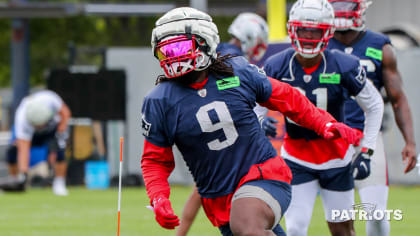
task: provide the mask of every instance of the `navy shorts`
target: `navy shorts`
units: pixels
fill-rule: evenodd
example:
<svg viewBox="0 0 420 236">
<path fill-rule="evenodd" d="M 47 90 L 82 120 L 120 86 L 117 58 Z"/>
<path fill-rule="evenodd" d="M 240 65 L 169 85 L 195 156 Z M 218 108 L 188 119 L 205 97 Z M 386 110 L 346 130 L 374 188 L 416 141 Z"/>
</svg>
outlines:
<svg viewBox="0 0 420 236">
<path fill-rule="evenodd" d="M 328 190 L 335 191 L 346 191 L 350 190 L 354 188 L 354 180 L 351 171 L 351 163 L 344 167 L 334 168 L 323 170 L 317 170 L 300 165 L 294 162 L 290 161 L 286 159 L 285 161 L 291 170 L 293 175 L 293 178 L 291 184 L 296 185 L 308 182 L 315 180 L 318 180 L 321 187 Z"/>
<path fill-rule="evenodd" d="M 61 148 L 58 147 L 58 143 L 56 136 L 57 127 L 56 127 L 50 131 L 41 133 L 37 133 L 35 132 L 31 140 L 31 147 L 42 147 L 44 146 L 48 148 L 48 153 L 51 152 L 57 152 L 57 162 L 60 162 L 65 160 L 65 150 Z M 14 142 L 16 140 L 15 131 L 14 127 L 12 127 L 12 136 L 11 145 L 8 147 L 7 152 L 7 161 L 9 164 L 13 164 L 17 163 L 17 148 Z"/>
<path fill-rule="evenodd" d="M 249 185 L 258 187 L 263 189 L 271 195 L 279 204 L 281 208 L 281 217 L 285 213 L 290 203 L 291 199 L 291 187 L 288 183 L 280 181 L 264 179 L 265 180 L 254 180 L 246 183 L 241 186 Z M 229 236 L 233 235 L 228 224 L 223 226 L 219 227 L 219 229 L 223 236 Z M 286 235 L 279 223 L 273 230 L 276 235 L 281 236 Z"/>
</svg>

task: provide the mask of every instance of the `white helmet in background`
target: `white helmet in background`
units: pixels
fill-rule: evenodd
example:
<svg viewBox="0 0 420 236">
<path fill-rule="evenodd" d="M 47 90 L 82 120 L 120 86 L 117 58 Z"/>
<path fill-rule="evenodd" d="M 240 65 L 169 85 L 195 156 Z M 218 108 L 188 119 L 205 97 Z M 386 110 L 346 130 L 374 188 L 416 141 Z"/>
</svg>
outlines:
<svg viewBox="0 0 420 236">
<path fill-rule="evenodd" d="M 155 57 L 159 59 L 161 67 L 164 69 L 166 77 L 171 78 L 177 77 L 185 74 L 193 70 L 198 71 L 204 70 L 210 66 L 213 59 L 217 59 L 216 48 L 220 41 L 217 26 L 212 22 L 212 18 L 207 14 L 196 9 L 188 7 L 180 7 L 170 11 L 157 20 L 156 25 L 152 32 L 151 43 Z"/>
<path fill-rule="evenodd" d="M 298 0 L 291 8 L 289 16 L 289 20 L 287 24 L 288 32 L 292 42 L 292 45 L 298 53 L 304 57 L 309 58 L 315 57 L 316 55 L 325 50 L 329 40 L 334 34 L 334 10 L 330 3 L 326 0 Z"/>
<path fill-rule="evenodd" d="M 254 13 L 245 12 L 238 15 L 228 29 L 228 33 L 239 40 L 240 40 L 241 44 L 241 48 L 246 57 L 254 61 L 258 61 L 262 58 L 266 51 L 268 42 L 268 26 L 265 20 L 260 16 Z"/>
<path fill-rule="evenodd" d="M 335 18 L 334 23 L 337 31 L 343 31 L 350 30 L 361 31 L 367 27 L 365 25 L 366 11 L 369 6 L 372 2 L 364 0 L 329 0 L 334 9 L 335 14 Z"/>
<path fill-rule="evenodd" d="M 48 106 L 48 104 L 43 100 L 38 97 L 31 97 L 31 96 L 26 99 L 28 99 L 26 103 L 25 110 L 25 116 L 27 120 L 31 125 L 36 126 L 42 126 L 46 124 L 53 118 L 54 114 L 54 112 L 52 108 Z"/>
</svg>

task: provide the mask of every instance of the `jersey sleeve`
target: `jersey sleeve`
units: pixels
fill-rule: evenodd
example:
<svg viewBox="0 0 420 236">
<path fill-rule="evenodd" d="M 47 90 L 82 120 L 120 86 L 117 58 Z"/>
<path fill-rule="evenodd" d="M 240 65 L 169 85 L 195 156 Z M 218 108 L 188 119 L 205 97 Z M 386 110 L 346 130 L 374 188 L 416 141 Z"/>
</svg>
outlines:
<svg viewBox="0 0 420 236">
<path fill-rule="evenodd" d="M 63 106 L 63 101 L 59 95 L 54 92 L 50 91 L 48 91 L 48 93 L 51 99 L 50 100 L 51 104 L 54 108 L 54 109 L 58 111 L 59 109 L 60 111 L 62 104 Z"/>
<path fill-rule="evenodd" d="M 15 126 L 16 138 L 28 141 L 30 141 L 32 138 L 35 130 L 34 129 L 25 118 L 24 110 L 22 104 L 24 103 L 21 103 L 16 112 L 14 126 Z"/>
<path fill-rule="evenodd" d="M 268 100 L 260 104 L 272 110 L 279 111 L 300 125 L 306 128 L 313 130 L 318 134 L 321 135 L 323 132 L 327 123 L 332 122 L 336 122 L 336 120 L 327 112 L 314 106 L 309 100 L 296 89 L 286 83 L 281 82 L 272 78 L 269 78 L 273 88 L 272 94 Z"/>
<path fill-rule="evenodd" d="M 264 70 L 253 64 L 248 64 L 246 67 L 246 72 L 249 77 L 249 80 L 252 84 L 256 94 L 256 102 L 261 103 L 267 101 L 271 95 L 272 91 L 272 88 L 271 83 L 266 74 Z"/>
<path fill-rule="evenodd" d="M 343 86 L 348 90 L 350 95 L 353 96 L 357 96 L 364 86 L 365 86 L 367 77 L 366 76 L 366 72 L 364 68 L 357 59 L 353 65 L 348 71 L 343 74 Z"/>
<path fill-rule="evenodd" d="M 162 147 L 169 147 L 173 145 L 173 141 L 170 140 L 167 130 L 165 126 L 166 122 L 165 116 L 165 112 L 159 100 L 146 97 L 143 103 L 142 110 L 142 125 L 143 135 L 146 139 L 146 140 L 155 145 Z"/>
<path fill-rule="evenodd" d="M 146 140 L 145 140 L 144 144 L 144 148 L 142 157 L 141 162 L 142 173 L 148 195 L 151 203 L 155 197 L 162 195 L 168 199 L 170 194 L 170 189 L 169 184 L 167 180 L 170 174 L 174 170 L 175 164 L 172 149 L 171 147 L 161 147 L 154 145 Z"/>
</svg>

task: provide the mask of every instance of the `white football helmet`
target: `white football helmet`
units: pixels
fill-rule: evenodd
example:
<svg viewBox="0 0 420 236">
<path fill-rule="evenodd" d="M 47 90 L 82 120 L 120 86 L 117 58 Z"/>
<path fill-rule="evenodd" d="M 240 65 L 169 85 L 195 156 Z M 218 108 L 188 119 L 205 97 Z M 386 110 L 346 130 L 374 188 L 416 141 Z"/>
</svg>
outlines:
<svg viewBox="0 0 420 236">
<path fill-rule="evenodd" d="M 157 20 L 156 25 L 152 32 L 152 36 L 151 43 L 154 55 L 160 60 L 160 66 L 164 69 L 166 77 L 171 78 L 177 77 L 185 74 L 193 70 L 199 71 L 208 68 L 211 64 L 213 59 L 217 59 L 216 48 L 220 41 L 217 26 L 212 22 L 212 18 L 207 14 L 196 9 L 188 7 L 180 7 L 170 11 Z"/>
<path fill-rule="evenodd" d="M 315 57 L 316 55 L 325 50 L 329 40 L 334 34 L 334 10 L 330 3 L 326 0 L 298 0 L 291 8 L 289 16 L 289 20 L 287 24 L 288 32 L 292 42 L 292 45 L 298 53 L 304 57 L 309 58 Z"/>
<path fill-rule="evenodd" d="M 228 29 L 228 33 L 239 40 L 240 40 L 241 44 L 241 48 L 246 57 L 254 61 L 258 61 L 262 58 L 266 51 L 268 42 L 268 26 L 265 20 L 260 16 L 254 13 L 245 12 L 238 15 Z"/>
<path fill-rule="evenodd" d="M 27 120 L 31 125 L 36 126 L 42 126 L 46 124 L 53 118 L 54 114 L 54 113 L 53 109 L 46 104 L 44 100 L 43 100 L 38 97 L 33 97 L 29 96 L 25 106 L 25 116 Z"/>
<path fill-rule="evenodd" d="M 365 25 L 366 11 L 369 6 L 372 2 L 364 0 L 329 0 L 334 9 L 335 13 L 335 17 L 334 22 L 336 30 L 343 31 L 350 30 L 361 31 L 365 29 Z"/>
</svg>

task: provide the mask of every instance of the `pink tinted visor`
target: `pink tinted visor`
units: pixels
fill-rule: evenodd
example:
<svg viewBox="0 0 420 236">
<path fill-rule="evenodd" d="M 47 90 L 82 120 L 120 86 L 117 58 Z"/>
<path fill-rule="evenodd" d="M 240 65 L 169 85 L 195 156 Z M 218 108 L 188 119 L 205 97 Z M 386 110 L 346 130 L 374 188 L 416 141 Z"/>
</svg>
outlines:
<svg viewBox="0 0 420 236">
<path fill-rule="evenodd" d="M 156 56 L 160 61 L 170 58 L 184 56 L 190 54 L 192 54 L 195 50 L 194 39 L 188 39 L 188 38 L 184 36 L 180 36 L 180 37 L 173 38 L 162 42 L 157 45 Z"/>
</svg>

